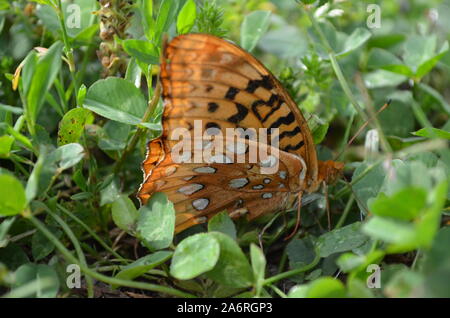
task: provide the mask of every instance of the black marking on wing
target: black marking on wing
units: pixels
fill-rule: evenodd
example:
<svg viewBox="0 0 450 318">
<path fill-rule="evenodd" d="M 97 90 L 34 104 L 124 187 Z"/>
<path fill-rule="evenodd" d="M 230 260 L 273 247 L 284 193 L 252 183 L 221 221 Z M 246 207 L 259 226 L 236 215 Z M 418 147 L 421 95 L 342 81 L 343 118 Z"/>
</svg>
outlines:
<svg viewBox="0 0 450 318">
<path fill-rule="evenodd" d="M 219 105 L 217 103 L 213 102 L 209 102 L 208 105 L 208 112 L 212 113 L 216 111 L 219 107 Z"/>
<path fill-rule="evenodd" d="M 269 128 L 271 129 L 280 127 L 282 124 L 287 125 L 288 125 L 294 122 L 295 121 L 295 117 L 293 113 L 291 112 L 289 112 L 289 114 L 283 117 L 279 117 Z"/>
<path fill-rule="evenodd" d="M 249 81 L 247 86 L 245 90 L 250 93 L 254 93 L 257 88 L 262 87 L 269 90 L 273 89 L 273 85 L 271 81 L 269 76 L 265 75 L 266 76 L 262 76 L 262 79 L 252 80 Z"/>
<path fill-rule="evenodd" d="M 300 127 L 297 126 L 296 128 L 291 131 L 284 131 L 279 135 L 279 139 L 283 139 L 285 137 L 291 137 L 297 135 L 299 133 L 301 133 L 301 131 Z"/>
<path fill-rule="evenodd" d="M 304 144 L 304 140 L 300 141 L 297 145 L 291 146 L 293 145 L 289 145 L 283 148 L 282 150 L 287 152 L 292 151 L 294 151 L 300 149 Z"/>
<path fill-rule="evenodd" d="M 237 113 L 227 119 L 228 121 L 236 124 L 243 120 L 247 115 L 248 114 L 248 110 L 244 105 L 237 103 L 236 102 L 237 112 Z"/>
<path fill-rule="evenodd" d="M 225 98 L 229 100 L 233 100 L 235 97 L 238 92 L 239 94 L 239 89 L 234 87 L 230 87 L 225 95 Z"/>
</svg>

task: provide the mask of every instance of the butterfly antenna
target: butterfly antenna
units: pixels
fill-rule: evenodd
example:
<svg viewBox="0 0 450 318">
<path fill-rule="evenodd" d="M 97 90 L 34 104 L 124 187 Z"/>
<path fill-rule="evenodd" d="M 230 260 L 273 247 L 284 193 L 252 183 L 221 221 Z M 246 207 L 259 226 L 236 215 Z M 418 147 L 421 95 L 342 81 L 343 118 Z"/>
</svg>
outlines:
<svg viewBox="0 0 450 318">
<path fill-rule="evenodd" d="M 348 142 L 344 148 L 341 151 L 335 158 L 333 161 L 334 161 L 338 160 L 345 151 L 361 133 L 367 126 L 370 122 L 372 120 L 379 114 L 383 111 L 391 104 L 392 100 L 390 98 L 375 114 L 373 117 L 371 117 L 365 121 L 354 135 Z"/>
<path fill-rule="evenodd" d="M 299 192 L 298 197 L 298 203 L 297 212 L 296 223 L 293 231 L 288 236 L 284 238 L 284 241 L 288 240 L 294 236 L 298 231 L 300 225 L 301 217 L 301 210 L 302 198 L 303 192 Z"/>
</svg>

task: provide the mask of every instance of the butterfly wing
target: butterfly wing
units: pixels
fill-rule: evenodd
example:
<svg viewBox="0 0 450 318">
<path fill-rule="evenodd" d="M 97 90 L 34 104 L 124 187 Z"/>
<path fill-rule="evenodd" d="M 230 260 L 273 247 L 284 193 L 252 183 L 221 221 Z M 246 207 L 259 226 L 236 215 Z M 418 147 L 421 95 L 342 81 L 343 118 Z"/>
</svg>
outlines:
<svg viewBox="0 0 450 318">
<path fill-rule="evenodd" d="M 174 204 L 177 213 L 176 228 L 177 232 L 195 224 L 204 222 L 213 215 L 224 210 L 234 217 L 244 214 L 250 219 L 271 212 L 282 209 L 291 203 L 294 194 L 305 189 L 317 179 L 317 158 L 309 129 L 304 118 L 291 98 L 272 74 L 257 60 L 239 47 L 217 37 L 201 34 L 189 34 L 176 37 L 164 47 L 161 75 L 165 105 L 162 121 L 164 135 L 150 143 L 147 157 L 143 164 L 144 180 L 138 195 L 144 205 L 154 192 L 165 192 Z M 260 166 L 234 161 L 230 164 L 217 162 L 209 163 L 180 162 L 174 159 L 174 145 L 178 140 L 171 134 L 176 130 L 182 128 L 194 135 L 194 129 L 199 122 L 203 131 L 214 127 L 225 135 L 226 128 L 257 128 L 279 129 L 279 170 L 272 174 L 261 173 Z M 191 155 L 195 157 L 195 149 Z"/>
</svg>

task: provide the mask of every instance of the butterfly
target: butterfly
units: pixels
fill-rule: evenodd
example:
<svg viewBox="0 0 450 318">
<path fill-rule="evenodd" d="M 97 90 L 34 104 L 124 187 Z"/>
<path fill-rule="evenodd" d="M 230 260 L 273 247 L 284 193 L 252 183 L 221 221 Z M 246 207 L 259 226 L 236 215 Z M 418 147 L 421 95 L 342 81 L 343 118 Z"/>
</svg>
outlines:
<svg viewBox="0 0 450 318">
<path fill-rule="evenodd" d="M 163 45 L 160 77 L 164 107 L 162 118 L 163 131 L 161 136 L 149 142 L 146 158 L 141 166 L 145 176 L 137 195 L 141 203 L 145 205 L 155 192 L 164 192 L 173 203 L 176 213 L 176 233 L 180 232 L 194 225 L 204 223 L 217 213 L 225 210 L 233 218 L 244 216 L 251 220 L 265 214 L 288 209 L 303 194 L 317 191 L 321 184 L 334 182 L 343 171 L 343 164 L 339 162 L 318 160 L 312 136 L 305 119 L 298 107 L 278 80 L 253 56 L 241 48 L 223 39 L 208 34 L 187 34 L 178 36 Z M 227 129 L 246 131 L 269 130 L 269 138 L 272 131 L 277 130 L 277 149 L 272 145 L 273 138 L 259 139 L 235 136 L 241 141 L 225 154 L 211 153 L 206 160 L 190 160 L 213 143 L 228 141 Z M 177 160 L 175 151 L 180 139 L 173 136 L 173 132 L 181 129 L 193 135 L 184 138 L 194 144 L 205 146 L 186 151 L 187 157 L 183 160 Z M 249 162 L 249 150 L 254 146 L 269 149 L 267 157 L 261 156 L 259 161 Z M 215 129 L 216 134 L 194 136 L 197 127 L 204 131 Z M 277 169 L 270 172 L 264 171 L 274 165 L 272 153 L 277 152 Z"/>
</svg>

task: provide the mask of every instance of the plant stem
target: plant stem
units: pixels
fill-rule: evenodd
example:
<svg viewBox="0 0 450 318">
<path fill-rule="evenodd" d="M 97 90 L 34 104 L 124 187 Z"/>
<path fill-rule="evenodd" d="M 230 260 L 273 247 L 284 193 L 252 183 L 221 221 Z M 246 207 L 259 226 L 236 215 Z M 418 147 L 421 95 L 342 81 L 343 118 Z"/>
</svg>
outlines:
<svg viewBox="0 0 450 318">
<path fill-rule="evenodd" d="M 315 267 L 319 262 L 321 258 L 317 252 L 316 250 L 316 254 L 314 260 L 309 264 L 305 266 L 301 267 L 285 272 L 276 275 L 269 278 L 264 281 L 263 285 L 269 285 L 274 283 L 278 281 L 298 274 L 309 270 Z"/>
<path fill-rule="evenodd" d="M 349 200 L 348 201 L 343 213 L 335 227 L 335 229 L 337 229 L 341 227 L 345 221 L 352 206 L 355 200 L 355 199 L 354 195 L 351 195 Z"/>
</svg>

